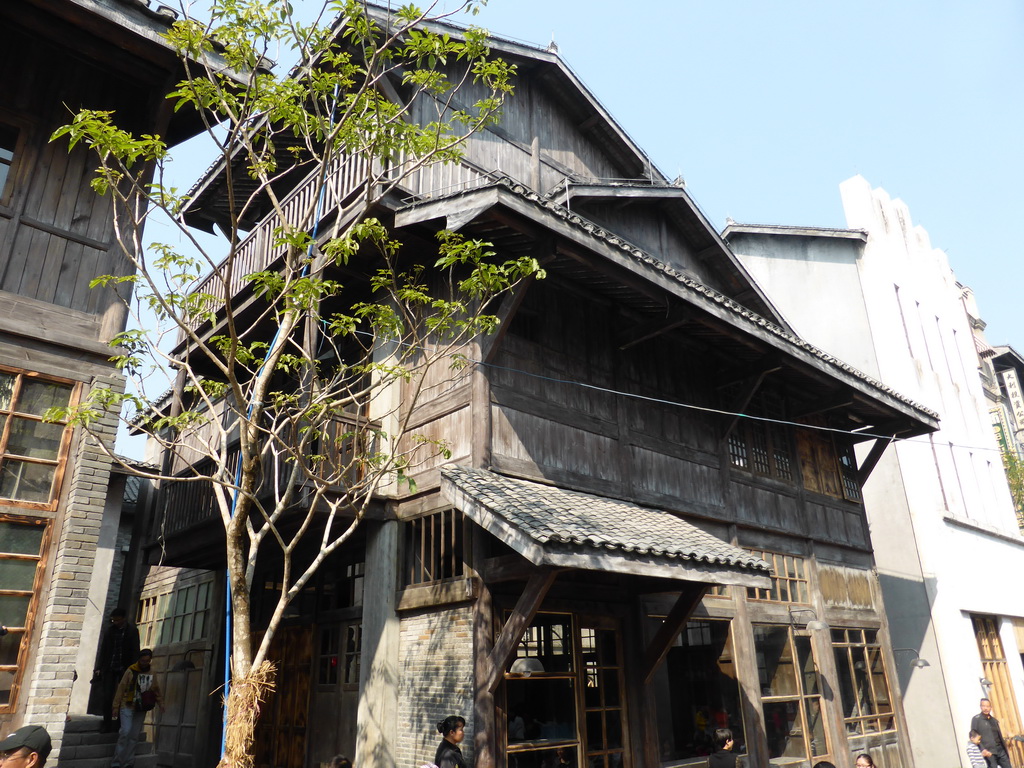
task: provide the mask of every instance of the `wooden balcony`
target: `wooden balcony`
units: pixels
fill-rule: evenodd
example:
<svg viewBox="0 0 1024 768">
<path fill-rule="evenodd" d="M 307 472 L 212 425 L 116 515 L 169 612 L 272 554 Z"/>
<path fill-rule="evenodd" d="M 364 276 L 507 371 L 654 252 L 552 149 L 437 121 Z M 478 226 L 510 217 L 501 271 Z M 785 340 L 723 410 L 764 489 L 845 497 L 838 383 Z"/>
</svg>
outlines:
<svg viewBox="0 0 1024 768">
<path fill-rule="evenodd" d="M 369 182 L 381 188 L 399 173 L 408 173 L 394 192 L 398 198 L 423 199 L 443 196 L 485 185 L 495 176 L 467 162 L 455 164 L 433 163 L 410 172 L 402 170 L 412 163 L 403 156 L 389 171 L 378 165 L 370 171 L 368 161 L 359 156 L 339 155 L 329 166 L 322 207 L 322 217 L 327 218 L 351 205 L 364 191 Z M 239 245 L 229 281 L 225 272 L 227 259 L 196 285 L 193 292 L 210 294 L 213 307 L 222 307 L 228 296 L 236 297 L 247 288 L 246 276 L 270 268 L 284 256 L 286 247 L 274 245 L 274 231 L 281 219 L 272 214 L 261 221 Z M 286 219 L 296 222 L 317 205 L 318 173 L 313 171 L 281 201 Z M 204 319 L 197 317 L 192 320 L 192 329 L 199 329 Z M 183 343 L 183 334 L 179 334 L 178 344 Z"/>
<path fill-rule="evenodd" d="M 215 529 L 219 533 L 221 526 L 220 513 L 212 485 L 210 481 L 178 482 L 166 482 L 159 496 L 158 506 L 161 512 L 152 538 L 159 538 L 169 551 L 176 550 L 187 552 L 198 535 L 206 542 Z M 306 454 L 321 457 L 318 469 L 325 475 L 347 471 L 344 482 L 355 482 L 362 478 L 362 467 L 352 463 L 353 458 L 372 449 L 371 443 L 378 425 L 350 414 L 340 414 L 331 421 L 324 436 Z M 276 489 L 281 489 L 288 480 L 292 467 L 291 462 L 281 462 L 265 476 L 260 494 L 261 499 L 270 500 Z M 195 474 L 200 475 L 212 471 L 214 464 L 211 459 L 196 463 Z M 238 447 L 233 447 L 228 453 L 227 466 L 235 467 L 238 459 Z M 296 505 L 299 510 L 305 509 L 300 493 Z M 340 493 L 345 485 L 339 484 L 336 489 Z"/>
</svg>

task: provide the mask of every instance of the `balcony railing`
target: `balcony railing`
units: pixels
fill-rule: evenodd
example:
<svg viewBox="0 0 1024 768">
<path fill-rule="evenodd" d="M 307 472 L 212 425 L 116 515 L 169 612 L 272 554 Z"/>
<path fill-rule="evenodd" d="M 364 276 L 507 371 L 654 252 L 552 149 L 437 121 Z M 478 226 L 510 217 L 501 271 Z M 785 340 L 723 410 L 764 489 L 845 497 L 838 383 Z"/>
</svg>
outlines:
<svg viewBox="0 0 1024 768">
<path fill-rule="evenodd" d="M 279 217 L 274 212 L 260 222 L 239 245 L 229 281 L 224 273 L 227 259 L 196 285 L 193 292 L 210 294 L 212 307 L 218 308 L 244 288 L 246 276 L 267 269 L 285 255 L 286 247 L 274 245 L 274 230 L 280 223 Z M 403 155 L 395 165 L 392 173 L 385 175 L 377 165 L 372 176 L 378 179 L 394 178 L 399 173 L 407 173 L 398 188 L 402 194 L 415 198 L 426 198 L 446 195 L 482 186 L 492 179 L 492 175 L 465 162 L 448 164 L 435 162 L 411 171 L 404 170 L 413 162 Z M 369 176 L 368 160 L 360 156 L 344 155 L 332 160 L 325 181 L 323 215 L 339 210 L 364 190 Z M 282 200 L 281 206 L 288 221 L 297 221 L 317 204 L 319 174 L 315 170 Z M 194 329 L 202 325 L 202 317 L 195 317 L 190 325 Z"/>
<path fill-rule="evenodd" d="M 341 492 L 344 483 L 358 482 L 363 476 L 362 464 L 353 460 L 373 450 L 374 435 L 378 425 L 349 414 L 340 414 L 330 421 L 324 430 L 324 436 L 306 452 L 307 456 L 318 456 L 318 469 L 322 475 L 344 475 L 336 487 Z M 170 481 L 165 483 L 161 497 L 164 514 L 161 528 L 154 533 L 162 538 L 169 538 L 195 527 L 221 519 L 211 480 L 193 481 Z M 276 489 L 282 489 L 289 478 L 293 465 L 288 461 L 278 462 L 276 472 L 268 472 L 263 480 L 261 496 L 270 497 Z M 207 459 L 196 465 L 196 475 L 202 475 L 213 471 L 213 460 Z M 228 452 L 226 466 L 234 468 L 237 464 L 239 452 L 236 446 Z"/>
</svg>

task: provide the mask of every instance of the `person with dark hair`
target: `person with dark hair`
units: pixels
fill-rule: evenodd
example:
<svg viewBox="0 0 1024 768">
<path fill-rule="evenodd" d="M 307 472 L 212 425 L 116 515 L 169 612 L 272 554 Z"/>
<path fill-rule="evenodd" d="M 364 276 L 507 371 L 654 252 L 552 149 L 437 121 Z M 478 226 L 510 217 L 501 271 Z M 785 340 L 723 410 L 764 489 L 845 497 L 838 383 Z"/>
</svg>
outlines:
<svg viewBox="0 0 1024 768">
<path fill-rule="evenodd" d="M 103 720 L 101 731 L 106 732 L 113 730 L 111 713 L 115 708 L 114 696 L 115 691 L 127 668 L 138 659 L 140 648 L 139 632 L 134 625 L 127 621 L 127 613 L 124 608 L 117 607 L 110 614 L 110 625 L 105 631 L 101 639 L 92 681 L 100 686 L 100 703 Z"/>
<path fill-rule="evenodd" d="M 348 757 L 340 754 L 331 759 L 330 768 L 353 768 L 352 763 Z"/>
<path fill-rule="evenodd" d="M 468 768 L 467 764 L 459 746 L 464 738 L 465 719 L 460 716 L 452 715 L 437 723 L 437 729 L 443 738 L 435 753 L 434 764 L 439 768 Z"/>
<path fill-rule="evenodd" d="M 116 709 L 112 713 L 120 719 L 119 733 L 111 768 L 131 768 L 134 764 L 136 746 L 140 736 L 145 719 L 146 713 L 161 703 L 161 693 L 154 674 L 151 669 L 152 655 L 151 649 L 142 649 L 138 655 L 138 660 L 126 670 L 116 690 L 113 705 Z"/>
<path fill-rule="evenodd" d="M 999 722 L 992 714 L 992 704 L 988 698 L 981 698 L 980 703 L 980 713 L 974 716 L 971 723 L 971 729 L 979 732 L 981 736 L 981 754 L 986 758 L 989 768 L 1012 768 Z"/>
<path fill-rule="evenodd" d="M 44 727 L 28 725 L 14 731 L 0 742 L 0 760 L 5 768 L 40 768 L 44 765 L 51 750 L 51 739 Z"/>
<path fill-rule="evenodd" d="M 981 734 L 976 730 L 973 729 L 969 731 L 969 741 L 966 747 L 966 751 L 972 768 L 987 768 L 988 763 L 982 752 L 981 743 Z"/>
<path fill-rule="evenodd" d="M 709 768 L 736 768 L 737 764 L 737 756 L 733 753 L 734 739 L 731 730 L 727 728 L 719 728 L 714 733 L 713 741 L 716 751 L 709 757 L 708 762 Z"/>
<path fill-rule="evenodd" d="M 875 768 L 875 765 L 871 756 L 867 753 L 863 753 L 858 755 L 855 762 L 855 766 L 858 768 Z"/>
<path fill-rule="evenodd" d="M 820 761 L 815 764 L 813 768 L 837 768 L 834 764 L 828 761 Z"/>
</svg>

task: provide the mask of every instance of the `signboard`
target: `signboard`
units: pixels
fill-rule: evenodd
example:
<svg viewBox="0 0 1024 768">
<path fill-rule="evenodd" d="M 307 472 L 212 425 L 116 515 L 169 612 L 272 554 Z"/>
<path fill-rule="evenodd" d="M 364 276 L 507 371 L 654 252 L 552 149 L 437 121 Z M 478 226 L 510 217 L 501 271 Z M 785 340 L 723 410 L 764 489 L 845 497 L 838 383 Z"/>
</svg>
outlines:
<svg viewBox="0 0 1024 768">
<path fill-rule="evenodd" d="M 1024 429 L 1024 394 L 1022 394 L 1020 383 L 1016 372 L 1012 369 L 1008 369 L 1000 373 L 1009 403 L 1010 409 L 1014 419 L 1016 430 Z"/>
</svg>

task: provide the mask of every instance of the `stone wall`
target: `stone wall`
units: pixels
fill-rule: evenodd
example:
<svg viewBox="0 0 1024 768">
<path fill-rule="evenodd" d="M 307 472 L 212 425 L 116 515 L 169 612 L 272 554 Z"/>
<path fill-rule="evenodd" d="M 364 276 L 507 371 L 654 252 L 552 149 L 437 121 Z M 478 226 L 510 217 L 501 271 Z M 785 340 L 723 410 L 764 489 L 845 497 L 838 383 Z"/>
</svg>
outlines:
<svg viewBox="0 0 1024 768">
<path fill-rule="evenodd" d="M 430 610 L 404 615 L 401 620 L 400 641 L 401 675 L 399 686 L 397 765 L 407 768 L 432 762 L 440 738 L 435 725 L 449 715 L 456 714 L 466 718 L 466 737 L 461 746 L 469 764 L 473 761 L 473 658 L 472 605 L 456 607 Z"/>
</svg>

